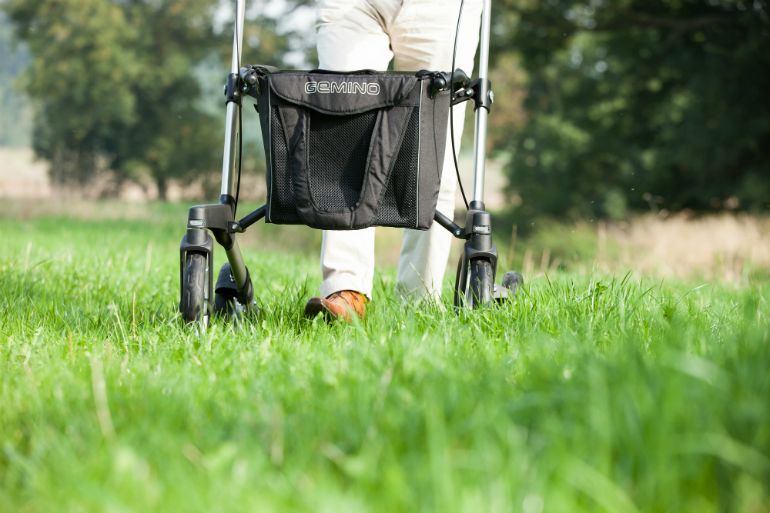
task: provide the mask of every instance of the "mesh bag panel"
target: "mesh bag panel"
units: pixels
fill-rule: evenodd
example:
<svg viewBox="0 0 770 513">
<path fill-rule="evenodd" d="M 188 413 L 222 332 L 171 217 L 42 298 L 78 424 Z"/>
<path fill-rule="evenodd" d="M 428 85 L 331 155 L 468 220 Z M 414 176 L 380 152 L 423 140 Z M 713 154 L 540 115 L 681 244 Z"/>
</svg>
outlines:
<svg viewBox="0 0 770 513">
<path fill-rule="evenodd" d="M 339 211 L 355 207 L 359 199 L 364 178 L 370 142 L 378 112 L 373 111 L 347 116 L 332 116 L 313 111 L 310 115 L 308 178 L 313 202 L 321 209 L 327 211 Z"/>
<path fill-rule="evenodd" d="M 418 164 L 419 111 L 414 109 L 409 120 L 400 150 L 390 175 L 386 191 L 377 216 L 377 224 L 392 226 L 414 227 L 417 221 Z"/>
<path fill-rule="evenodd" d="M 424 229 L 429 229 L 439 184 L 437 168 L 441 166 L 447 109 L 446 92 L 433 97 L 424 86 L 426 77 L 392 74 L 373 74 L 342 76 L 331 72 L 263 72 L 260 78 L 259 104 L 268 108 L 259 110 L 266 152 L 269 158 L 268 222 L 282 224 L 304 224 L 317 228 L 340 230 L 359 229 L 374 225 Z M 363 92 L 349 90 L 352 84 L 371 84 L 371 88 Z M 317 84 L 318 91 L 309 88 L 309 84 Z M 388 125 L 377 126 L 379 119 Z"/>
<path fill-rule="evenodd" d="M 271 217 L 279 218 L 285 222 L 299 221 L 294 204 L 294 191 L 291 173 L 286 172 L 272 174 L 271 191 Z M 287 170 L 288 149 L 280 119 L 278 108 L 274 107 L 271 117 L 272 145 L 272 153 L 273 169 Z"/>
</svg>

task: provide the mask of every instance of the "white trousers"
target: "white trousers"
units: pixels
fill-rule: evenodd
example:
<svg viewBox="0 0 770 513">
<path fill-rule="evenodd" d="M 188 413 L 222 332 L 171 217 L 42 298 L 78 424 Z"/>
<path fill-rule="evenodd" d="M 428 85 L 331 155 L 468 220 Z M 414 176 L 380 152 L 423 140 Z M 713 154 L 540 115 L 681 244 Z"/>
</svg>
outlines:
<svg viewBox="0 0 770 513">
<path fill-rule="evenodd" d="M 386 70 L 393 58 L 395 70 L 416 71 L 423 69 L 438 71 L 450 71 L 460 0 L 320 0 L 318 9 L 317 48 L 320 68 L 338 71 L 365 69 Z M 324 231 L 321 252 L 322 283 L 320 289 L 322 297 L 341 290 L 356 290 L 371 298 L 374 272 L 374 228 L 352 231 Z M 440 298 L 452 237 L 447 230 L 435 223 L 428 231 L 404 229 L 396 287 L 403 295 Z M 463 9 L 455 67 L 462 68 L 470 77 L 479 38 L 480 17 L 482 6 L 480 0 L 466 0 Z M 451 218 L 454 213 L 456 181 L 448 130 L 437 209 Z M 465 109 L 463 104 L 455 108 L 454 117 L 455 144 L 459 149 Z"/>
</svg>

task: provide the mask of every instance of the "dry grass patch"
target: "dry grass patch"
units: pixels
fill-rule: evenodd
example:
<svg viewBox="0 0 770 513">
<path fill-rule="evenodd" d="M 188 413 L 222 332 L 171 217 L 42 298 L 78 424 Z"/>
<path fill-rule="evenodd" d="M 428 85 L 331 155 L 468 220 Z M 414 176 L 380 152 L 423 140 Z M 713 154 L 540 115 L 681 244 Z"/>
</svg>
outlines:
<svg viewBox="0 0 770 513">
<path fill-rule="evenodd" d="M 508 261 L 518 265 L 526 274 L 537 275 L 563 268 L 586 273 L 594 270 L 614 274 L 630 272 L 643 276 L 653 276 L 741 283 L 770 276 L 770 218 L 740 214 L 726 214 L 695 217 L 683 214 L 663 218 L 649 214 L 621 223 L 593 223 L 583 222 L 573 225 L 554 224 L 542 227 L 528 239 L 514 243 L 507 251 Z"/>
<path fill-rule="evenodd" d="M 611 267 L 615 263 L 625 266 L 631 266 L 643 273 L 666 276 L 687 277 L 695 274 L 710 278 L 738 282 L 746 279 L 747 275 L 757 269 L 770 270 L 770 219 L 741 215 L 724 214 L 724 215 L 695 218 L 679 215 L 663 220 L 651 215 L 639 218 L 626 226 L 618 225 L 598 229 L 598 240 L 606 239 L 611 240 L 620 248 L 620 259 L 616 262 L 605 257 L 600 259 L 601 264 Z"/>
</svg>

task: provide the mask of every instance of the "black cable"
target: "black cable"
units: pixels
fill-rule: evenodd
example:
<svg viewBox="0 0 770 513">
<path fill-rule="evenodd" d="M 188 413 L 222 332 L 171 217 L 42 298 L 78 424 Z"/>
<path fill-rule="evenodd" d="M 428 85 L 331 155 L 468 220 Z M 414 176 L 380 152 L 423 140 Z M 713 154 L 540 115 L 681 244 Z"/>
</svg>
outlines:
<svg viewBox="0 0 770 513">
<path fill-rule="evenodd" d="M 241 103 L 239 102 L 235 105 L 237 105 L 236 115 L 238 116 L 238 130 L 237 134 L 238 140 L 238 152 L 237 175 L 237 181 L 235 201 L 233 212 L 233 216 L 236 217 L 237 210 L 239 199 L 241 181 L 242 159 L 242 144 L 243 140 L 242 131 L 242 126 Z M 236 55 L 238 66 L 240 66 L 241 60 L 241 53 L 238 20 L 239 16 L 238 5 L 236 1 L 235 18 L 235 37 Z"/>
<path fill-rule="evenodd" d="M 469 206 L 460 175 L 455 144 L 454 128 L 453 103 L 455 99 L 454 82 L 455 67 L 457 47 L 461 18 L 465 0 L 461 0 L 456 27 L 453 51 L 451 72 L 450 89 L 450 135 L 453 159 L 458 183 L 466 209 L 469 209 Z"/>
<path fill-rule="evenodd" d="M 238 115 L 238 148 L 237 181 L 235 202 L 233 216 L 236 216 L 239 199 L 239 195 L 241 182 L 242 158 L 242 145 L 243 141 L 242 130 L 242 122 L 241 107 L 238 103 L 237 117 Z"/>
<path fill-rule="evenodd" d="M 240 42 L 238 21 L 239 15 L 238 2 L 236 2 L 235 13 L 235 36 L 236 56 L 238 64 L 240 67 L 241 57 L 241 53 Z"/>
</svg>

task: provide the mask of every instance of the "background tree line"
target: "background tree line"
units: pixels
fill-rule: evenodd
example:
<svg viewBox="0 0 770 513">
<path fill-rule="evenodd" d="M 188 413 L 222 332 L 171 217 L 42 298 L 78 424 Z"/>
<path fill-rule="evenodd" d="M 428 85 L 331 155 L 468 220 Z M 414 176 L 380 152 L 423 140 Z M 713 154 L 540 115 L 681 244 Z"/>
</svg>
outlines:
<svg viewBox="0 0 770 513">
<path fill-rule="evenodd" d="M 206 0 L 8 0 L 3 7 L 31 58 L 20 82 L 31 100 L 34 119 L 32 141 L 35 153 L 50 162 L 50 173 L 53 183 L 85 185 L 102 172 L 112 171 L 118 180 L 153 180 L 164 198 L 169 179 L 189 180 L 214 171 L 221 161 L 222 130 L 221 85 L 229 68 L 229 53 L 232 35 L 219 19 L 227 16 L 229 3 Z M 246 55 L 272 60 L 288 51 L 286 39 L 275 32 L 276 20 L 251 12 L 260 22 L 249 24 L 245 39 L 249 44 Z"/>
<path fill-rule="evenodd" d="M 655 209 L 681 210 L 767 209 L 770 203 L 770 11 L 767 0 L 547 0 L 494 0 L 493 75 L 497 101 L 492 119 L 492 149 L 507 160 L 510 198 L 518 217 L 622 217 L 633 211 Z M 162 194 L 169 179 L 189 179 L 218 170 L 222 129 L 221 104 L 210 100 L 218 94 L 228 67 L 231 32 L 227 13 L 231 3 L 206 0 L 7 0 L 3 7 L 31 59 L 20 83 L 32 101 L 34 116 L 33 142 L 36 153 L 50 161 L 53 181 L 84 183 L 107 168 L 123 179 L 153 178 Z M 305 53 L 305 61 L 315 65 L 309 38 L 278 22 L 292 17 L 292 9 L 313 3 L 306 0 L 282 2 L 288 13 L 275 12 L 275 2 L 255 2 L 249 7 L 244 60 L 281 64 L 285 56 Z"/>
<path fill-rule="evenodd" d="M 505 14 L 498 18 L 497 56 L 514 53 L 526 70 L 526 121 L 516 128 L 514 136 L 498 145 L 512 156 L 510 168 L 511 189 L 522 197 L 520 215 L 623 217 L 628 209 L 710 210 L 726 208 L 766 209 L 770 204 L 770 11 L 767 0 L 618 0 L 614 2 L 561 0 L 536 1 L 502 0 L 494 3 Z"/>
<path fill-rule="evenodd" d="M 30 142 L 31 120 L 29 108 L 22 95 L 14 83 L 29 61 L 29 55 L 15 43 L 12 28 L 3 11 L 0 8 L 0 146 L 27 146 Z"/>
</svg>

